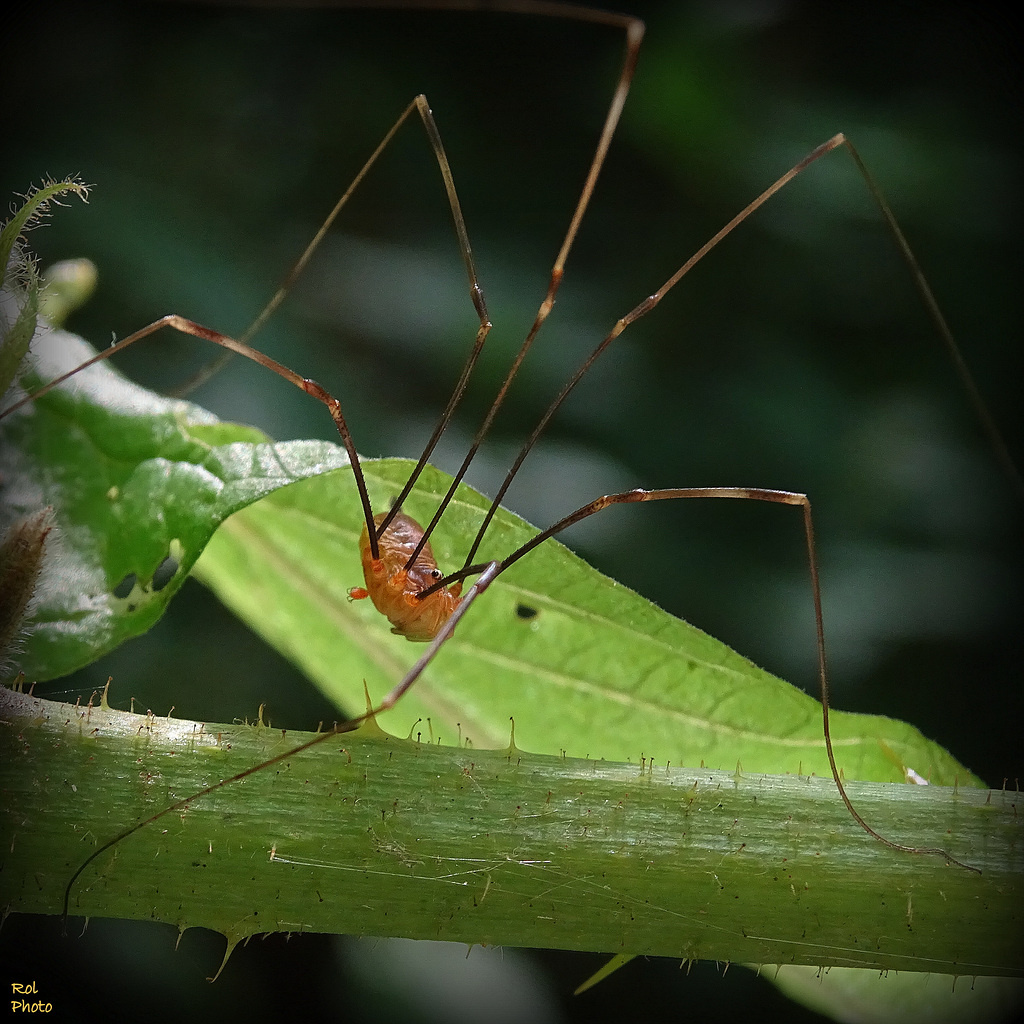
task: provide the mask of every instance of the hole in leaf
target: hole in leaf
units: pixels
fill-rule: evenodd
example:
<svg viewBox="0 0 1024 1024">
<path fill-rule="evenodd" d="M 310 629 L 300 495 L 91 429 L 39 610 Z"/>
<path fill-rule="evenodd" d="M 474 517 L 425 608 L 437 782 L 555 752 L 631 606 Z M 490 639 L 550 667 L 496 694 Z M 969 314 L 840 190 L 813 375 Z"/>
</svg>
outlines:
<svg viewBox="0 0 1024 1024">
<path fill-rule="evenodd" d="M 520 619 L 527 620 L 535 618 L 539 613 L 537 609 L 523 604 L 518 604 L 516 608 L 516 614 Z"/>
<path fill-rule="evenodd" d="M 168 555 L 161 563 L 154 573 L 152 581 L 152 591 L 159 592 L 173 579 L 177 572 L 179 567 L 179 561 L 172 555 Z"/>
<path fill-rule="evenodd" d="M 137 582 L 137 577 L 134 573 L 130 573 L 123 578 L 113 590 L 113 596 L 122 599 L 126 598 L 131 594 L 135 587 Z"/>
</svg>

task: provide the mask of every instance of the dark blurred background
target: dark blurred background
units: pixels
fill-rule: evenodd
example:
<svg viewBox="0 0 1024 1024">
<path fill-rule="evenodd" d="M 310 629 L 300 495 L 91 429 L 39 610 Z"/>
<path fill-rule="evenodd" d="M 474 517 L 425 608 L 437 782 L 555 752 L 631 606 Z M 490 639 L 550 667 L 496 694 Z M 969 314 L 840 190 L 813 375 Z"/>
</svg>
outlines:
<svg viewBox="0 0 1024 1024">
<path fill-rule="evenodd" d="M 2 186 L 8 196 L 49 174 L 79 173 L 96 186 L 88 207 L 74 201 L 30 240 L 45 261 L 83 255 L 99 265 L 99 293 L 68 325 L 99 345 L 172 311 L 237 335 L 251 320 L 395 117 L 417 91 L 428 95 L 449 153 L 496 330 L 439 463 L 452 469 L 536 312 L 620 70 L 621 36 L 600 26 L 508 15 L 60 3 L 47 5 L 45 30 L 8 37 Z M 815 503 L 835 705 L 909 719 L 994 785 L 1020 777 L 1019 505 L 987 446 L 887 232 L 848 156 L 839 152 L 809 170 L 716 251 L 651 314 L 621 337 L 558 417 L 506 504 L 541 526 L 598 494 L 635 486 L 749 485 L 806 491 Z M 972 6 L 749 2 L 625 4 L 649 23 L 632 94 L 555 308 L 479 462 L 476 483 L 492 493 L 513 453 L 561 382 L 604 333 L 767 184 L 837 130 L 848 133 L 888 194 L 991 406 L 1019 455 L 1020 171 L 1017 55 L 1002 25 Z M 445 400 L 476 328 L 440 179 L 419 123 L 409 123 L 356 197 L 288 302 L 258 338 L 259 347 L 338 394 L 364 454 L 415 456 Z M 176 1011 L 284 1015 L 289 1008 L 356 1019 L 416 1018 L 398 994 L 407 976 L 423 1019 L 461 1019 L 423 979 L 456 975 L 389 945 L 317 937 L 271 938 L 238 951 L 213 989 L 202 982 L 220 956 L 216 937 L 187 933 L 176 956 L 171 929 L 95 921 L 83 937 L 60 941 L 56 922 L 9 918 L 0 936 L 6 962 L 22 964 L 83 1021 Z M 613 510 L 564 540 L 600 568 L 798 685 L 815 690 L 810 600 L 798 513 L 751 503 L 692 503 Z M 77 679 L 48 685 L 44 693 L 73 700 L 114 675 L 113 702 L 220 722 L 251 715 L 265 701 L 275 724 L 307 728 L 335 714 L 306 682 L 190 583 L 160 627 Z M 749 1012 L 798 1021 L 802 1014 L 747 972 L 634 963 L 587 998 L 567 994 L 602 958 L 565 954 L 483 959 L 476 950 L 467 965 L 484 992 L 466 997 L 490 1021 L 503 1019 L 485 998 L 503 989 L 538 1000 L 531 1019 L 605 1019 L 687 1012 L 710 1022 Z M 332 436 L 325 411 L 266 372 L 238 361 L 192 397 L 224 417 L 257 424 L 276 438 Z M 195 341 L 166 334 L 123 355 L 120 366 L 156 389 L 175 388 L 212 355 Z"/>
</svg>

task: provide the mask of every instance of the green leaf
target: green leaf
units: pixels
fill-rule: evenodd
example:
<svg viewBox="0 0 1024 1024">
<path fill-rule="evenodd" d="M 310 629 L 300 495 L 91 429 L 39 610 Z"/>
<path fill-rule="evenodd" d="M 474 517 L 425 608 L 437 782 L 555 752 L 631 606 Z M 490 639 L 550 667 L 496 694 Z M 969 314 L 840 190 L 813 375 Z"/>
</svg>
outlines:
<svg viewBox="0 0 1024 1024">
<path fill-rule="evenodd" d="M 50 505 L 55 509 L 57 529 L 48 540 L 48 557 L 36 596 L 34 621 L 20 663 L 27 676 L 40 681 L 65 675 L 151 627 L 176 593 L 217 526 L 234 511 L 289 482 L 348 463 L 335 446 L 316 442 L 269 445 L 258 430 L 222 423 L 196 405 L 164 398 L 133 385 L 105 363 L 98 363 L 0 423 L 0 528 Z M 35 338 L 27 385 L 50 381 L 95 354 L 79 337 L 45 328 Z M 171 571 L 178 567 L 162 586 L 157 570 Z"/>
<path fill-rule="evenodd" d="M 304 669 L 342 709 L 361 711 L 364 679 L 375 699 L 383 695 L 421 654 L 423 648 L 393 635 L 369 602 L 352 602 L 347 591 L 362 582 L 356 543 L 363 519 L 342 450 L 323 442 L 266 443 L 251 429 L 222 424 L 197 406 L 160 398 L 131 384 L 100 362 L 6 422 L 5 464 L 6 508 L 21 516 L 45 503 L 56 507 L 59 538 L 40 594 L 36 624 L 24 658 L 29 675 L 44 679 L 70 670 L 153 624 L 209 542 L 198 573 L 237 612 Z M 558 543 L 549 542 L 504 574 L 484 596 L 390 720 L 393 730 L 405 733 L 413 715 L 428 719 L 421 731 L 490 748 L 507 744 L 509 718 L 515 718 L 519 745 L 531 750 L 577 756 L 780 773 L 827 774 L 818 701 L 758 668 L 722 644 L 595 571 Z M 902 782 L 906 767 L 939 784 L 970 779 L 965 767 L 910 726 L 881 717 L 834 714 L 833 733 L 840 763 L 849 778 Z M 443 519 L 434 544 L 441 566 L 457 566 L 488 503 L 484 497 L 463 486 Z M 36 374 L 46 380 L 85 357 L 81 343 L 69 335 L 51 331 L 40 340 Z M 402 460 L 363 463 L 373 507 L 386 508 L 410 469 Z M 502 557 L 536 533 L 533 527 L 503 510 L 488 535 L 480 557 Z M 432 513 L 449 479 L 429 469 L 405 506 L 421 522 Z M 180 567 L 162 590 L 152 583 L 168 554 Z M 133 574 L 137 582 L 127 597 L 118 595 Z"/>
<path fill-rule="evenodd" d="M 5 394 L 10 387 L 27 353 L 36 330 L 39 308 L 39 293 L 40 289 L 38 275 L 34 262 L 30 260 L 24 264 L 23 273 L 26 280 L 22 301 L 13 316 L 13 321 L 0 340 L 0 394 Z"/>
<path fill-rule="evenodd" d="M 518 744 L 528 749 L 584 757 L 693 764 L 778 773 L 828 774 L 818 701 L 756 667 L 724 645 L 593 570 L 563 546 L 550 542 L 504 574 L 478 603 L 405 701 L 382 722 L 404 732 L 412 714 L 428 719 L 452 741 L 457 727 L 478 746 L 497 747 L 507 743 L 509 717 L 515 717 Z M 376 699 L 401 678 L 422 650 L 390 632 L 388 624 L 368 605 L 348 601 L 347 588 L 360 583 L 356 542 L 362 523 L 348 470 L 284 489 L 229 521 L 214 538 L 199 567 L 199 574 L 227 604 L 297 663 L 343 708 L 361 711 L 363 679 Z M 837 714 L 831 723 L 840 760 L 849 777 L 902 782 L 904 765 L 937 782 L 964 781 L 970 774 L 941 748 L 923 738 L 913 727 L 881 717 Z M 441 566 L 457 566 L 487 505 L 486 499 L 465 487 L 444 520 L 435 547 Z M 364 463 L 371 497 L 379 508 L 399 489 L 411 465 L 399 460 Z M 498 557 L 518 547 L 537 531 L 506 511 L 486 541 L 481 557 Z M 445 473 L 427 472 L 405 509 L 421 521 L 432 512 L 450 481 Z M 520 604 L 538 611 L 530 620 L 516 614 Z"/>
</svg>

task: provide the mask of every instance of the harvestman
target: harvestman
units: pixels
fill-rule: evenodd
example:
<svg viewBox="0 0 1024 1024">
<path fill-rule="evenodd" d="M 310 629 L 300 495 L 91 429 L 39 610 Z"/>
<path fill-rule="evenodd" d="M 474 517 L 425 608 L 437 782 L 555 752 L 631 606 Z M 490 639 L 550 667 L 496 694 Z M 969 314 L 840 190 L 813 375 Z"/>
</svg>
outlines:
<svg viewBox="0 0 1024 1024">
<path fill-rule="evenodd" d="M 149 324 L 0 413 L 1 419 L 89 366 L 166 327 L 203 339 L 266 367 L 326 406 L 350 458 L 365 521 L 359 544 L 366 586 L 350 590 L 352 599 L 368 598 L 392 623 L 392 632 L 430 645 L 406 676 L 375 706 L 304 743 L 166 807 L 99 846 L 74 873 L 65 892 L 63 917 L 67 918 L 72 885 L 95 858 L 137 830 L 224 785 L 235 782 L 340 734 L 393 707 L 429 664 L 475 600 L 499 574 L 551 536 L 614 504 L 694 498 L 735 498 L 800 506 L 802 511 L 814 607 L 824 739 L 835 785 L 850 814 L 867 833 L 887 846 L 908 853 L 938 855 L 972 871 L 941 848 L 907 847 L 878 834 L 859 814 L 846 793 L 832 748 L 823 621 L 810 501 L 803 493 L 747 487 L 710 487 L 637 490 L 601 496 L 555 523 L 500 561 L 472 562 L 484 535 L 511 482 L 548 423 L 582 377 L 606 349 L 628 327 L 647 313 L 724 237 L 808 166 L 835 149 L 847 149 L 882 213 L 998 456 L 1018 479 L 1003 442 L 963 362 L 949 328 L 884 197 L 851 142 L 838 133 L 790 169 L 734 217 L 654 292 L 620 319 L 574 373 L 527 438 L 485 516 L 461 568 L 445 576 L 438 567 L 428 541 L 491 426 L 522 363 L 553 306 L 567 260 L 617 126 L 630 87 L 644 33 L 644 23 L 630 17 L 560 5 L 509 2 L 492 6 L 611 25 L 624 30 L 626 46 L 622 69 L 582 191 L 550 274 L 547 291 L 530 329 L 444 498 L 426 528 L 401 511 L 461 400 L 492 325 L 475 268 L 469 238 L 444 147 L 425 96 L 417 96 L 401 114 L 340 199 L 266 307 L 238 340 L 173 313 Z M 389 511 L 374 514 L 356 450 L 338 400 L 313 380 L 304 378 L 248 344 L 277 308 L 344 206 L 398 130 L 415 112 L 420 117 L 442 175 L 479 325 L 474 343 L 450 399 L 411 474 Z M 463 593 L 463 581 L 476 574 L 476 581 Z"/>
</svg>

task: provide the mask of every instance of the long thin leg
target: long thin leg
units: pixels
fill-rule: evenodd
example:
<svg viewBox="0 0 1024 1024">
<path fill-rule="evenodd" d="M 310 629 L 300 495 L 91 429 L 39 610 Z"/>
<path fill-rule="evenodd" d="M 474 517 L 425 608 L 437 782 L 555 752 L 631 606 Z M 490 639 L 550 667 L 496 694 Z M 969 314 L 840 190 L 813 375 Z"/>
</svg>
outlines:
<svg viewBox="0 0 1024 1024">
<path fill-rule="evenodd" d="M 547 291 L 529 331 L 437 512 L 423 533 L 422 540 L 408 559 L 407 569 L 412 566 L 465 475 L 492 424 L 521 365 L 554 304 L 568 258 L 592 196 L 630 89 L 646 25 L 636 17 L 544 0 L 456 0 L 446 6 L 565 19 L 612 26 L 625 31 L 625 53 L 620 74 L 585 181 L 551 271 Z M 334 220 L 415 105 L 420 115 L 443 176 L 459 243 L 470 282 L 471 297 L 480 319 L 476 340 L 451 397 L 408 480 L 379 527 L 368 527 L 373 558 L 379 557 L 378 542 L 414 486 L 448 424 L 464 392 L 491 326 L 474 266 L 468 234 L 443 144 L 425 97 L 421 94 L 406 108 L 353 181 L 276 292 L 239 340 L 247 344 L 280 305 Z M 189 392 L 222 368 L 227 358 L 214 362 L 188 383 Z M 375 6 L 436 7 L 432 0 L 388 1 Z"/>
<path fill-rule="evenodd" d="M 864 178 L 871 194 L 883 215 L 928 313 L 945 346 L 963 386 L 1000 463 L 1020 497 L 1024 500 L 1024 481 L 997 426 L 989 413 L 952 333 L 910 247 L 878 185 L 871 176 L 858 152 L 843 134 L 839 133 L 808 154 L 751 202 L 689 258 L 663 285 L 616 322 L 611 330 L 583 362 L 542 416 L 534 430 L 523 445 L 496 494 L 465 560 L 466 567 L 471 564 L 493 517 L 519 469 L 554 415 L 578 383 L 613 341 L 631 325 L 656 307 L 678 282 L 739 225 L 810 165 L 840 147 L 848 151 Z"/>
<path fill-rule="evenodd" d="M 450 421 L 464 393 L 492 326 L 476 269 L 467 228 L 447 155 L 426 97 L 420 94 L 409 104 L 389 130 L 330 213 L 267 305 L 242 335 L 241 342 L 247 344 L 278 307 L 302 272 L 316 249 L 347 202 L 414 109 L 418 112 L 441 173 L 448 199 L 459 247 L 469 282 L 470 297 L 479 319 L 479 325 L 474 343 L 450 398 L 406 483 L 387 516 L 376 530 L 369 520 L 368 533 L 374 558 L 379 556 L 378 540 L 397 513 L 418 479 Z"/>
<path fill-rule="evenodd" d="M 314 380 L 305 378 L 263 353 L 235 339 L 176 314 L 169 314 L 135 332 L 68 372 L 49 382 L 1 412 L 0 420 L 41 397 L 79 372 L 113 355 L 132 344 L 155 333 L 165 327 L 211 342 L 267 368 L 325 405 L 335 423 L 351 463 L 370 538 L 374 540 L 374 516 L 357 452 L 338 400 Z"/>
<path fill-rule="evenodd" d="M 463 597 L 456 609 L 422 656 L 395 687 L 374 707 L 357 716 L 335 725 L 325 733 L 319 734 L 312 739 L 178 801 L 129 827 L 95 849 L 73 874 L 65 889 L 62 917 L 65 932 L 72 890 L 76 881 L 94 860 L 116 844 L 168 814 L 183 809 L 196 800 L 215 790 L 243 779 L 275 764 L 293 757 L 340 734 L 354 731 L 370 719 L 392 708 L 415 683 L 434 657 L 444 642 L 451 636 L 459 622 L 479 595 L 483 593 L 500 572 L 499 562 L 491 562 L 483 567 L 481 574 Z"/>
<path fill-rule="evenodd" d="M 488 432 L 526 356 L 552 308 L 564 274 L 564 268 L 595 187 L 630 88 L 645 30 L 643 22 L 630 17 L 577 9 L 561 4 L 510 4 L 494 5 L 499 9 L 519 10 L 617 25 L 626 30 L 626 50 L 619 78 L 582 191 L 550 274 L 548 288 L 534 321 L 502 384 L 434 516 L 424 530 L 420 542 L 408 559 L 407 568 L 412 566 L 450 502 Z M 466 562 L 468 566 L 476 549 L 475 545 Z"/>
<path fill-rule="evenodd" d="M 412 101 L 419 113 L 433 150 L 438 160 L 449 201 L 457 236 L 470 284 L 470 295 L 480 320 L 476 339 L 447 405 L 441 415 L 416 464 L 399 495 L 377 529 L 376 536 L 370 528 L 371 548 L 375 548 L 377 541 L 400 510 L 426 465 L 463 395 L 492 325 L 487 312 L 483 293 L 476 272 L 467 230 L 451 172 L 440 135 L 425 96 L 421 94 Z"/>
<path fill-rule="evenodd" d="M 399 116 L 332 209 L 323 223 L 263 309 L 240 337 L 240 343 L 248 344 L 278 308 L 304 270 L 315 251 L 347 203 L 414 109 L 418 112 L 441 173 L 449 203 L 459 247 L 469 282 L 470 297 L 480 322 L 475 341 L 448 405 L 439 420 L 399 500 L 394 503 L 395 513 L 400 508 L 444 432 L 465 389 L 488 334 L 492 327 L 476 269 L 469 237 L 449 161 L 426 97 L 421 94 L 416 96 Z M 189 381 L 178 393 L 186 395 L 217 373 L 233 355 L 227 351 L 222 358 L 215 360 Z M 378 538 L 390 521 L 390 516 L 377 531 Z"/>
<path fill-rule="evenodd" d="M 426 97 L 420 94 L 411 101 L 391 127 L 340 198 L 268 303 L 239 339 L 246 344 L 261 329 L 280 305 L 303 271 L 317 248 L 347 203 L 414 109 L 419 113 L 442 176 L 462 257 L 470 285 L 470 295 L 483 327 L 488 318 L 482 290 L 476 270 L 469 237 L 448 158 Z"/>
<path fill-rule="evenodd" d="M 228 358 L 236 354 L 242 355 L 272 370 L 325 404 L 334 419 L 351 462 L 366 520 L 370 544 L 374 559 L 379 556 L 378 540 L 412 489 L 451 419 L 464 393 L 492 326 L 475 266 L 469 237 L 450 166 L 440 135 L 425 96 L 421 94 L 414 98 L 399 116 L 341 197 L 269 302 L 238 340 L 173 313 L 119 341 L 83 364 L 0 412 L 1 419 L 96 362 L 109 358 L 121 350 L 167 326 L 220 345 Z M 376 527 L 357 453 L 338 401 L 316 382 L 299 376 L 281 364 L 250 346 L 249 342 L 282 302 L 337 217 L 399 129 L 414 110 L 418 111 L 439 167 L 447 194 L 460 250 L 469 282 L 470 296 L 480 322 L 473 345 L 451 396 L 400 495 L 380 526 Z M 223 361 L 215 361 L 202 372 L 208 377 L 218 370 Z"/>
<path fill-rule="evenodd" d="M 814 609 L 823 727 L 826 750 L 835 784 L 842 799 L 852 817 L 868 834 L 888 847 L 907 853 L 937 855 L 968 870 L 980 873 L 979 869 L 959 861 L 942 848 L 913 847 L 898 843 L 882 835 L 869 825 L 855 808 L 846 791 L 834 754 L 829 722 L 829 692 L 824 625 L 820 588 L 820 581 L 810 500 L 806 494 L 781 490 L 735 487 L 701 487 L 647 490 L 639 489 L 602 496 L 579 508 L 534 537 L 500 562 L 496 575 L 504 571 L 543 542 L 575 524 L 614 505 L 663 500 L 720 498 L 753 500 L 798 506 L 803 509 L 803 520 Z M 423 594 L 481 570 L 484 566 L 468 566 L 438 582 Z"/>
</svg>

